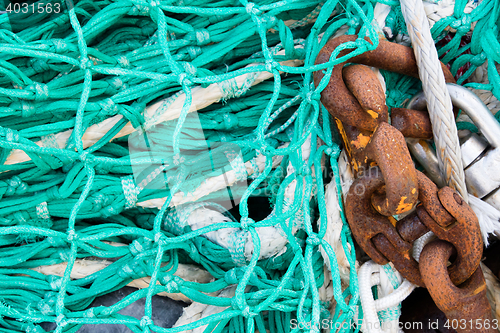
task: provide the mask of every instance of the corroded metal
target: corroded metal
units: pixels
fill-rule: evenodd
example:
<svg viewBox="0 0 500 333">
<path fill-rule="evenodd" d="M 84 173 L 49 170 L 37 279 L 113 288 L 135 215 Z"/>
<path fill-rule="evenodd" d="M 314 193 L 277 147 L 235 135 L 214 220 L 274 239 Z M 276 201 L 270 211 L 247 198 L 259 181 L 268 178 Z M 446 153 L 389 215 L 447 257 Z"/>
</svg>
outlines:
<svg viewBox="0 0 500 333">
<path fill-rule="evenodd" d="M 372 114 L 365 112 L 356 98 L 349 90 L 342 79 L 342 69 L 346 62 L 334 66 L 329 84 L 322 92 L 321 101 L 331 115 L 339 119 L 346 124 L 357 127 L 363 130 L 369 130 L 373 131 L 377 126 L 379 122 L 378 118 Z M 348 62 L 353 63 L 359 63 L 418 78 L 418 69 L 412 48 L 381 40 L 378 46 L 375 50 L 366 52 L 362 54 L 349 59 Z M 328 62 L 333 51 L 340 45 L 344 43 L 356 41 L 359 36 L 353 35 L 345 35 L 329 40 L 319 53 L 316 59 L 316 64 L 322 64 Z M 447 82 L 455 82 L 453 77 L 445 65 L 441 64 Z M 314 82 L 317 87 L 324 75 L 322 71 L 318 71 L 314 73 Z M 342 50 L 338 56 L 339 58 L 353 52 L 350 50 Z"/>
<path fill-rule="evenodd" d="M 492 323 L 493 320 L 490 306 L 486 296 L 486 286 L 483 274 L 480 267 L 475 271 L 469 279 L 457 287 L 453 283 L 448 274 L 447 263 L 454 249 L 451 244 L 441 240 L 430 242 L 423 250 L 420 257 L 420 270 L 424 281 L 430 294 L 435 302 L 438 308 L 444 312 L 450 322 L 458 322 L 457 328 L 457 332 L 497 332 L 491 324 L 487 329 L 485 323 Z"/>
<path fill-rule="evenodd" d="M 422 139 L 432 139 L 433 136 L 432 131 L 432 127 L 428 113 L 424 111 L 400 108 L 392 108 L 391 113 L 391 125 L 397 129 L 406 137 Z"/>
<path fill-rule="evenodd" d="M 405 141 L 401 133 L 396 129 L 387 123 L 381 123 L 373 135 L 365 150 L 368 161 L 374 161 L 379 167 L 383 175 L 385 182 L 385 194 L 381 195 L 374 195 L 372 198 L 373 205 L 380 213 L 386 216 L 390 216 L 403 213 L 412 209 L 417 202 L 418 194 L 418 183 L 416 171 Z"/>
<path fill-rule="evenodd" d="M 369 255 L 372 260 L 381 265 L 386 264 L 389 260 L 393 262 L 398 270 L 413 283 L 424 286 L 420 276 L 417 263 L 410 255 L 411 247 L 411 243 L 405 241 L 398 233 L 395 227 L 396 221 L 393 217 L 383 216 L 373 208 L 371 199 L 374 193 L 384 185 L 384 178 L 379 168 L 375 167 L 370 169 L 363 176 L 359 178 L 353 183 L 348 192 L 345 199 L 346 205 L 346 216 L 354 237 L 363 250 Z"/>
</svg>

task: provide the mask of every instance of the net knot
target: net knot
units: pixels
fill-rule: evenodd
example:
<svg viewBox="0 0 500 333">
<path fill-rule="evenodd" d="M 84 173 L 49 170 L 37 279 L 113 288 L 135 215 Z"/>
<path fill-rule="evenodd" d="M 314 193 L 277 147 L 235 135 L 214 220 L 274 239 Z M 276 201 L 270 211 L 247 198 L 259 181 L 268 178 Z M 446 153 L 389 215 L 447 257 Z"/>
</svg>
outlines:
<svg viewBox="0 0 500 333">
<path fill-rule="evenodd" d="M 78 235 L 76 234 L 74 230 L 69 230 L 67 238 L 68 241 L 71 242 L 78 239 Z"/>
<path fill-rule="evenodd" d="M 247 230 L 255 221 L 252 219 L 248 217 L 242 217 L 240 222 L 241 226 L 242 229 Z"/>
<path fill-rule="evenodd" d="M 3 139 L 8 142 L 14 142 L 12 143 L 18 142 L 20 138 L 18 132 L 9 128 L 4 128 L 0 127 L 0 139 Z"/>
<path fill-rule="evenodd" d="M 198 46 L 189 46 L 185 48 L 191 58 L 191 60 L 193 60 L 197 58 L 202 52 L 202 49 Z"/>
<path fill-rule="evenodd" d="M 352 28 L 355 28 L 359 26 L 360 24 L 360 18 L 358 16 L 354 16 L 348 21 L 347 25 Z"/>
<path fill-rule="evenodd" d="M 256 4 L 249 2 L 245 7 L 246 12 L 250 15 L 253 15 L 258 16 L 262 14 L 262 11 L 258 8 Z"/>
<path fill-rule="evenodd" d="M 195 30 L 195 36 L 197 41 L 197 45 L 200 46 L 208 44 L 210 42 L 211 42 L 210 38 L 210 34 L 208 30 L 206 29 Z"/>
<path fill-rule="evenodd" d="M 155 243 L 162 244 L 160 245 L 164 246 L 168 243 L 167 238 L 163 233 L 159 232 L 155 234 L 154 239 Z"/>
<path fill-rule="evenodd" d="M 125 55 L 118 57 L 117 60 L 118 62 L 122 68 L 126 68 L 130 67 L 130 61 L 128 59 Z"/>
<path fill-rule="evenodd" d="M 311 174 L 311 170 L 309 166 L 305 165 L 303 165 L 299 170 L 298 175 L 305 176 L 307 176 Z"/>
<path fill-rule="evenodd" d="M 132 255 L 135 256 L 147 250 L 151 249 L 151 242 L 145 238 L 144 237 L 140 239 L 136 239 L 129 245 L 129 249 Z"/>
<path fill-rule="evenodd" d="M 16 194 L 20 195 L 25 193 L 28 189 L 28 185 L 24 182 L 23 182 L 21 178 L 17 176 L 13 176 L 13 177 L 7 180 L 8 188 L 5 194 L 7 196 Z"/>
<path fill-rule="evenodd" d="M 101 108 L 101 112 L 98 114 L 105 116 L 114 116 L 117 112 L 117 106 L 111 98 L 108 98 L 98 102 L 98 103 Z"/>
<path fill-rule="evenodd" d="M 146 274 L 143 268 L 137 260 L 134 260 L 133 262 L 127 263 L 120 268 L 122 269 L 117 270 L 117 275 L 123 279 L 130 279 L 128 278 L 137 279 L 146 276 Z"/>
<path fill-rule="evenodd" d="M 184 281 L 180 277 L 172 275 L 173 274 L 168 274 L 163 277 L 161 283 L 165 286 L 167 294 L 168 293 L 179 293 L 179 288 L 183 285 Z"/>
<path fill-rule="evenodd" d="M 35 95 L 35 101 L 43 101 L 49 98 L 49 89 L 47 85 L 42 83 L 36 82 L 34 82 L 34 83 L 26 87 L 26 90 L 33 92 Z"/>
<path fill-rule="evenodd" d="M 471 30 L 471 26 L 472 20 L 470 15 L 468 14 L 464 14 L 464 16 L 460 19 L 458 19 L 454 21 L 450 24 L 450 27 L 456 29 L 458 34 L 461 36 L 465 35 L 467 33 Z"/>
<path fill-rule="evenodd" d="M 140 322 L 140 326 L 144 328 L 145 327 L 150 326 L 154 323 L 153 322 L 149 317 L 146 316 L 143 316 Z"/>
<path fill-rule="evenodd" d="M 325 149 L 325 154 L 326 154 L 333 158 L 337 159 L 340 154 L 340 150 L 338 146 L 336 145 L 329 147 Z"/>
<path fill-rule="evenodd" d="M 307 244 L 315 246 L 319 245 L 321 242 L 321 241 L 317 236 L 316 234 L 313 234 L 309 235 L 306 241 Z"/>
<path fill-rule="evenodd" d="M 266 66 L 265 64 L 266 71 L 271 72 L 271 73 L 276 69 L 278 65 L 279 64 L 272 60 L 266 60 Z"/>
<path fill-rule="evenodd" d="M 58 53 L 63 53 L 67 51 L 68 49 L 68 44 L 62 39 L 53 39 L 53 41 L 55 48 L 55 52 Z"/>
<path fill-rule="evenodd" d="M 480 66 L 486 61 L 487 57 L 485 53 L 483 52 L 480 53 L 475 55 L 468 61 L 473 65 L 478 67 Z"/>
<path fill-rule="evenodd" d="M 67 326 L 68 323 L 64 315 L 63 314 L 59 314 L 61 315 L 58 315 L 55 322 L 56 322 L 57 326 L 59 326 L 63 327 Z"/>
<path fill-rule="evenodd" d="M 22 100 L 20 101 L 21 103 L 22 117 L 25 118 L 33 116 L 36 112 L 36 110 L 34 104 L 30 101 L 26 100 Z"/>
<path fill-rule="evenodd" d="M 188 86 L 192 85 L 192 82 L 186 77 L 189 76 L 185 73 L 180 73 L 178 77 L 178 81 L 181 86 Z"/>
<path fill-rule="evenodd" d="M 44 315 L 50 315 L 54 314 L 54 310 L 53 308 L 56 302 L 57 294 L 58 293 L 52 292 L 54 291 L 50 291 L 46 293 L 45 293 L 43 298 L 37 303 L 37 307 L 40 312 Z"/>
<path fill-rule="evenodd" d="M 247 318 L 251 318 L 257 316 L 258 314 L 259 313 L 252 312 L 249 306 L 247 305 L 242 311 L 242 315 Z"/>
<path fill-rule="evenodd" d="M 94 162 L 94 156 L 86 151 L 83 151 L 79 156 L 80 161 L 87 164 L 93 164 Z"/>
<path fill-rule="evenodd" d="M 93 65 L 92 61 L 89 58 L 85 57 L 86 58 L 82 58 L 80 62 L 80 68 L 83 70 L 91 69 Z"/>
<path fill-rule="evenodd" d="M 47 277 L 47 280 L 50 286 L 53 291 L 59 291 L 60 287 L 61 289 L 62 282 L 62 278 L 58 277 L 60 276 L 51 275 Z"/>
</svg>

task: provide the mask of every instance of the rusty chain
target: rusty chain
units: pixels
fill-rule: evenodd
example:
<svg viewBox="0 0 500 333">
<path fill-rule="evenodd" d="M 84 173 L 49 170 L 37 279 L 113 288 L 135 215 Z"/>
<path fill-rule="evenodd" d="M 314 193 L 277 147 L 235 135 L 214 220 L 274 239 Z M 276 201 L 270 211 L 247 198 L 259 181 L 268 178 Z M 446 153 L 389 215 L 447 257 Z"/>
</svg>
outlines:
<svg viewBox="0 0 500 333">
<path fill-rule="evenodd" d="M 385 94 L 378 79 L 373 71 L 364 65 L 371 66 L 418 78 L 418 70 L 413 52 L 411 48 L 381 40 L 376 49 L 349 59 L 350 63 L 362 64 L 345 67 L 346 62 L 334 66 L 329 84 L 322 92 L 321 101 L 332 116 L 341 135 L 353 172 L 357 178 L 351 186 L 345 197 L 346 216 L 354 237 L 359 245 L 376 263 L 382 265 L 392 262 L 402 276 L 418 286 L 427 287 L 436 304 L 450 318 L 491 319 L 491 309 L 485 295 L 485 283 L 479 264 L 482 256 L 483 242 L 477 218 L 472 210 L 456 191 L 448 187 L 438 188 L 429 178 L 415 169 L 404 138 L 432 139 L 432 128 L 427 112 L 400 108 L 392 110 L 389 124 L 388 108 L 385 103 Z M 358 36 L 341 36 L 328 41 L 317 57 L 316 64 L 327 63 L 334 49 L 343 43 L 355 41 Z M 440 239 L 425 245 L 418 263 L 412 256 L 413 242 L 430 230 Z M 446 67 L 442 65 L 447 82 L 454 82 L 454 78 Z M 315 72 L 314 79 L 316 86 L 325 75 L 321 72 Z M 392 216 L 407 212 L 416 209 L 398 221 Z M 451 265 L 447 267 L 447 262 L 453 254 L 454 258 Z M 339 52 L 339 57 L 347 55 L 349 50 Z"/>
</svg>

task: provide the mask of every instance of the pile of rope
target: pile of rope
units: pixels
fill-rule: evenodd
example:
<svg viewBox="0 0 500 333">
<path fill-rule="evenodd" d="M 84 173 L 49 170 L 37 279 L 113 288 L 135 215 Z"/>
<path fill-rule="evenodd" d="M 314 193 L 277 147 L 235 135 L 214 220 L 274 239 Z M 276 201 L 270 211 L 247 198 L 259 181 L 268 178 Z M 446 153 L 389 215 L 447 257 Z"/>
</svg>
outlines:
<svg viewBox="0 0 500 333">
<path fill-rule="evenodd" d="M 340 199 L 349 179 L 341 179 L 338 139 L 332 129 L 330 116 L 318 101 L 334 66 L 346 60 L 335 58 L 342 49 L 353 49 L 348 58 L 375 48 L 380 37 L 403 43 L 409 41 L 398 1 L 244 0 L 145 1 L 135 0 L 66 1 L 36 1 L 44 9 L 59 2 L 62 11 L 10 11 L 0 16 L 0 221 L 0 300 L 0 330 L 7 332 L 43 332 L 42 323 L 57 323 L 56 332 L 75 332 L 84 324 L 124 324 L 134 332 L 176 332 L 191 331 L 224 332 L 276 332 L 343 327 L 350 331 L 355 321 L 362 318 L 355 251 Z M 482 91 L 492 104 L 500 95 L 500 77 L 497 70 L 499 44 L 496 28 L 499 6 L 494 0 L 471 2 L 457 0 L 446 15 L 433 14 L 432 34 L 443 62 L 450 64 L 453 75 L 462 69 L 459 83 Z M 158 294 L 191 303 L 173 328 L 158 327 L 152 320 L 152 296 Z M 398 108 L 422 87 L 419 80 L 382 71 L 387 87 L 387 104 Z M 344 33 L 370 37 L 373 44 L 362 38 L 339 47 L 327 64 L 313 65 L 319 51 L 330 38 Z M 94 299 L 128 285 L 140 288 L 111 307 L 88 307 Z M 118 312 L 141 297 L 146 299 L 145 311 L 140 320 Z M 313 87 L 313 71 L 325 70 L 325 78 L 318 87 Z M 483 75 L 486 61 L 489 75 L 478 83 L 464 83 L 473 75 Z M 269 201 L 269 207 L 251 207 L 257 196 Z M 428 6 L 450 7 L 449 1 L 443 1 Z M 386 274 L 397 274 L 384 267 Z"/>
</svg>

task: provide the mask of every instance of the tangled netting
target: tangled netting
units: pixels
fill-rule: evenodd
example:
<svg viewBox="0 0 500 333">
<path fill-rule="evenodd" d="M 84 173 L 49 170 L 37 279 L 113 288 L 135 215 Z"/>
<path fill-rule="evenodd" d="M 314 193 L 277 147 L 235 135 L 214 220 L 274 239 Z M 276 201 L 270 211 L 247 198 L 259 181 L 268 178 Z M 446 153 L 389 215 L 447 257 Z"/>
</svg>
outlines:
<svg viewBox="0 0 500 333">
<path fill-rule="evenodd" d="M 360 317 L 356 270 L 351 268 L 348 285 L 340 282 L 337 254 L 324 238 L 328 227 L 324 184 L 333 179 L 342 197 L 337 161 L 340 150 L 328 113 L 320 104 L 320 92 L 327 86 L 332 67 L 346 59 L 335 59 L 342 49 L 354 49 L 346 58 L 376 48 L 379 38 L 400 40 L 406 31 L 398 1 L 310 0 L 260 0 L 255 2 L 227 0 L 129 0 L 39 1 L 25 10 L 0 14 L 0 200 L 0 330 L 6 332 L 44 332 L 41 323 L 57 323 L 56 332 L 76 332 L 83 324 L 123 324 L 134 332 L 181 332 L 205 325 L 205 332 L 290 332 L 309 328 L 327 318 L 332 326 L 342 322 L 341 331 L 354 331 L 353 316 Z M 489 90 L 499 99 L 500 77 L 495 65 L 499 62 L 498 21 L 499 1 L 473 2 L 473 10 L 463 14 L 468 1 L 456 0 L 453 14 L 434 23 L 432 31 L 444 63 L 450 64 L 454 74 L 463 69 L 458 83 L 464 84 L 477 67 L 488 61 L 488 84 L 468 84 L 475 89 Z M 174 328 L 157 327 L 152 319 L 152 296 L 160 293 L 179 294 L 195 303 L 217 306 L 222 310 Z M 387 85 L 387 102 L 390 107 L 400 106 L 420 88 L 418 80 L 383 72 Z M 316 55 L 330 37 L 344 33 L 370 37 L 374 44 L 362 39 L 339 46 L 329 63 L 314 66 Z M 146 276 L 150 284 L 109 307 L 89 307 L 93 300 Z M 197 208 L 210 209 L 224 216 L 220 221 L 197 226 L 186 219 Z M 350 266 L 355 267 L 356 256 L 347 224 L 343 221 L 341 243 Z M 121 315 L 119 311 L 140 298 L 147 300 L 142 319 Z M 176 273 L 187 265 L 209 273 L 211 279 L 201 282 Z M 391 6 L 384 27 L 377 27 L 374 6 Z M 74 274 L 76 265 L 106 262 L 98 269 L 78 277 Z M 331 280 L 333 299 L 321 299 L 318 290 Z M 274 232 L 286 242 L 269 248 L 266 232 Z M 327 75 L 318 87 L 313 87 L 312 72 L 325 69 Z M 63 274 L 43 274 L 43 268 L 61 265 Z M 256 197 L 265 197 L 270 207 L 251 206 Z M 230 206 L 214 202 L 230 191 Z M 221 187 L 205 181 L 227 178 Z M 324 273 L 325 260 L 329 262 L 331 277 Z M 329 260 L 322 258 L 320 246 Z"/>
</svg>

